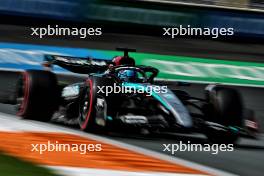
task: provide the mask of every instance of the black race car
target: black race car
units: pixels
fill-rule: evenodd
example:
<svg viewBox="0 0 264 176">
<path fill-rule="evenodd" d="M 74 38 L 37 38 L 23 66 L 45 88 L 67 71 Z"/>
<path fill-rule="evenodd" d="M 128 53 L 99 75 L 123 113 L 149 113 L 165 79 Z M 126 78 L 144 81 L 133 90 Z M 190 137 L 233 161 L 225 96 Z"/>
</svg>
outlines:
<svg viewBox="0 0 264 176">
<path fill-rule="evenodd" d="M 25 70 L 22 75 L 17 84 L 15 101 L 12 103 L 17 105 L 18 115 L 24 118 L 44 121 L 48 121 L 55 116 L 70 119 L 77 119 L 81 129 L 86 131 L 99 132 L 116 129 L 122 130 L 139 129 L 143 129 L 149 132 L 187 132 L 198 131 L 206 134 L 212 142 L 221 143 L 234 143 L 242 133 L 250 134 L 244 131 L 250 130 L 254 135 L 257 129 L 252 124 L 257 125 L 255 120 L 253 120 L 252 113 L 246 113 L 240 94 L 234 89 L 227 87 L 216 85 L 208 85 L 205 91 L 205 99 L 197 98 L 190 96 L 187 92 L 180 90 L 170 90 L 164 85 L 159 86 L 154 84 L 154 78 L 158 75 L 158 70 L 152 67 L 125 63 L 118 65 L 107 60 L 84 58 L 76 58 L 64 56 L 47 56 L 44 63 L 46 70 Z M 79 80 L 71 79 L 67 81 L 63 81 L 59 76 L 52 72 L 52 65 L 57 65 L 79 74 L 71 76 Z M 125 54 L 123 57 L 129 60 L 128 50 L 124 49 Z M 246 128 L 245 121 L 251 123 L 251 127 Z M 85 76 L 78 75 L 83 73 Z"/>
</svg>

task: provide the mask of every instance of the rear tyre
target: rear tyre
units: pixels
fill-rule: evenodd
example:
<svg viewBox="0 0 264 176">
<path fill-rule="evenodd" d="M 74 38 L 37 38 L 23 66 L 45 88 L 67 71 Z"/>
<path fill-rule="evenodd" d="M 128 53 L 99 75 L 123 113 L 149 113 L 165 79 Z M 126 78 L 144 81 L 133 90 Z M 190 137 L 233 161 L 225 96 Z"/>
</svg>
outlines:
<svg viewBox="0 0 264 176">
<path fill-rule="evenodd" d="M 206 119 L 210 121 L 214 122 L 223 126 L 223 128 L 219 127 L 220 128 L 214 128 L 210 127 L 206 128 L 205 132 L 209 140 L 215 143 L 235 143 L 239 136 L 239 129 L 242 125 L 243 119 L 243 106 L 242 99 L 239 93 L 235 90 L 230 88 L 218 87 L 214 87 L 214 89 L 210 91 L 207 95 L 207 99 L 209 103 L 206 107 L 205 114 L 206 112 Z"/>
<path fill-rule="evenodd" d="M 21 118 L 43 121 L 49 121 L 57 108 L 59 103 L 59 92 L 56 75 L 48 71 L 38 70 L 26 70 L 22 75 L 18 82 L 17 87 L 17 115 L 23 117 Z"/>
</svg>

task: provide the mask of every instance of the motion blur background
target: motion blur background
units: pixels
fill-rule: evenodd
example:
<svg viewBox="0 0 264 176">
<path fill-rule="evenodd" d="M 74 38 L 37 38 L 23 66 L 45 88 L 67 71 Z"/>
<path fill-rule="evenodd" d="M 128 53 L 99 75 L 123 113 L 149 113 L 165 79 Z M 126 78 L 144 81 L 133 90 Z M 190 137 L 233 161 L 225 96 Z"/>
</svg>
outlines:
<svg viewBox="0 0 264 176">
<path fill-rule="evenodd" d="M 238 90 L 242 93 L 246 106 L 254 110 L 263 130 L 264 124 L 264 93 L 263 89 L 264 83 L 264 4 L 264 0 L 235 0 L 231 1 L 225 0 L 164 0 L 2 0 L 0 4 L 0 68 L 13 68 L 18 69 L 39 67 L 45 53 L 53 53 L 65 55 L 82 56 L 92 55 L 110 59 L 117 53 L 109 51 L 121 46 L 139 49 L 136 62 L 156 66 L 161 70 L 161 79 L 177 79 L 198 82 L 191 87 L 184 88 L 193 95 L 202 97 L 205 83 L 211 82 L 235 85 Z M 193 153 L 189 152 L 178 153 L 179 157 L 240 175 L 263 175 L 263 159 L 264 141 L 262 133 L 259 142 L 243 141 L 232 154 L 224 153 L 215 156 L 202 152 Z M 45 27 L 50 24 L 71 27 L 102 27 L 103 35 L 81 39 L 77 37 L 49 36 L 42 39 L 31 35 L 30 27 Z M 213 28 L 234 28 L 235 36 L 221 37 L 216 39 L 192 36 L 191 37 L 183 36 L 173 39 L 163 37 L 163 27 L 177 27 L 181 25 L 204 28 L 204 27 Z M 201 142 L 199 137 L 170 136 L 166 139 L 142 139 L 111 137 L 117 140 L 160 152 L 161 143 L 174 143 L 179 140 L 197 142 Z M 222 66 L 218 70 L 211 73 L 200 69 L 208 63 Z M 186 67 L 175 67 L 173 71 L 165 66 L 172 62 L 179 63 L 185 66 L 194 66 L 190 69 Z M 8 106 L 0 105 L 0 110 L 6 113 L 13 113 Z M 165 73 L 167 69 L 175 74 Z M 163 60 L 165 64 L 162 66 L 159 60 Z M 151 55 L 145 55 L 141 53 L 151 53 Z M 201 72 L 202 77 L 196 75 Z"/>
<path fill-rule="evenodd" d="M 231 1 L 223 0 L 189 0 L 185 1 L 167 0 L 81 0 L 51 0 L 47 1 L 43 0 L 6 0 L 1 2 L 0 7 L 0 13 L 6 17 L 12 17 L 16 16 L 24 17 L 22 21 L 18 20 L 11 21 L 15 23 L 24 23 L 37 18 L 69 21 L 81 23 L 93 23 L 111 27 L 117 30 L 117 27 L 112 25 L 118 24 L 119 29 L 123 27 L 132 33 L 145 31 L 144 34 L 150 34 L 154 31 L 153 27 L 170 26 L 176 27 L 180 25 L 190 25 L 193 27 L 234 27 L 236 36 L 245 37 L 263 38 L 264 32 L 263 12 L 264 8 L 264 2 L 261 0 L 235 0 Z M 151 27 L 151 30 L 144 30 L 146 27 Z M 138 26 L 138 31 L 134 29 Z"/>
<path fill-rule="evenodd" d="M 50 51 L 68 55 L 101 57 L 110 59 L 117 53 L 97 52 L 89 50 L 74 50 L 54 47 L 54 46 L 87 49 L 113 50 L 119 46 L 135 48 L 141 53 L 163 54 L 163 56 L 141 55 L 136 57 L 138 64 L 151 64 L 159 68 L 161 78 L 178 79 L 207 83 L 211 82 L 244 85 L 252 87 L 263 87 L 264 83 L 263 59 L 264 53 L 264 13 L 263 0 L 236 0 L 232 1 L 220 0 L 190 0 L 186 1 L 166 0 L 53 0 L 6 0 L 0 3 L 0 17 L 1 21 L 0 28 L 0 41 L 9 43 L 1 43 L 0 67 L 8 67 L 9 57 L 13 59 L 11 66 L 17 68 L 24 67 L 29 61 L 40 63 L 44 56 L 37 53 Z M 60 27 L 102 27 L 103 36 L 91 36 L 84 39 L 68 36 L 48 36 L 41 39 L 36 36 L 31 36 L 30 27 L 45 27 L 56 24 Z M 177 27 L 181 25 L 202 28 L 234 28 L 234 36 L 220 36 L 215 40 L 210 37 L 192 36 L 179 36 L 174 39 L 164 36 L 162 27 Z M 253 102 L 258 105 L 253 107 L 263 127 L 262 117 L 264 112 L 260 104 L 256 103 L 255 97 L 264 98 L 256 94 L 245 97 L 251 108 Z M 183 68 L 169 68 L 168 60 L 177 63 L 185 62 Z M 42 44 L 39 46 L 13 46 L 14 43 L 27 44 Z M 208 66 L 206 71 L 200 66 L 206 67 L 206 63 L 217 64 Z M 169 59 L 164 55 L 177 56 Z M 30 50 L 31 54 L 20 52 Z M 40 46 L 49 45 L 49 49 Z M 159 59 L 164 60 L 163 66 Z M 189 69 L 185 66 L 194 66 Z M 33 55 L 32 50 L 36 50 Z"/>
</svg>

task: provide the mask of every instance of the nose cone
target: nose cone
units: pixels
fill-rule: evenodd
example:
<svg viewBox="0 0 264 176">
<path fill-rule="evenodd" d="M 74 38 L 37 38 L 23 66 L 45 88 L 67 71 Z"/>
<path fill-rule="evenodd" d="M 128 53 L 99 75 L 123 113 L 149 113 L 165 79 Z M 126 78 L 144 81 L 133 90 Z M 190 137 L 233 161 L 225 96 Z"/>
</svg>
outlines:
<svg viewBox="0 0 264 176">
<path fill-rule="evenodd" d="M 172 91 L 168 89 L 167 93 L 163 93 L 158 95 L 165 101 L 165 102 L 167 106 L 167 109 L 169 109 L 175 118 L 175 119 L 178 124 L 179 125 L 186 128 L 190 128 L 193 126 L 193 122 L 192 118 L 189 113 L 187 109 L 180 100 Z"/>
<path fill-rule="evenodd" d="M 184 111 L 180 112 L 181 111 L 178 111 L 179 117 L 176 119 L 179 119 L 178 122 L 181 126 L 188 128 L 194 127 L 193 126 L 193 121 L 189 113 Z"/>
</svg>

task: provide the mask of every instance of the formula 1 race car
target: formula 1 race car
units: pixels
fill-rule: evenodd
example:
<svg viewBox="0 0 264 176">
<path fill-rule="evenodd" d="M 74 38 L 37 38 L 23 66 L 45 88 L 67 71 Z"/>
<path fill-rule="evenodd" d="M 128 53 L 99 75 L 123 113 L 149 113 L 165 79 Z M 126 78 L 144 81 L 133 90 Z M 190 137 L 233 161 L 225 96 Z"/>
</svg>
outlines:
<svg viewBox="0 0 264 176">
<path fill-rule="evenodd" d="M 154 78 L 158 75 L 158 70 L 150 66 L 137 66 L 130 62 L 119 64 L 114 63 L 108 60 L 85 58 L 78 58 L 63 56 L 54 56 L 50 55 L 45 57 L 44 65 L 47 70 L 25 70 L 17 84 L 16 98 L 17 114 L 24 118 L 44 121 L 48 121 L 55 116 L 60 116 L 67 119 L 78 119 L 79 126 L 82 130 L 94 132 L 101 132 L 115 129 L 124 130 L 143 129 L 149 132 L 187 132 L 198 131 L 205 134 L 213 143 L 234 143 L 245 128 L 245 119 L 249 120 L 253 118 L 245 117 L 245 110 L 241 96 L 236 90 L 231 88 L 217 85 L 208 85 L 205 91 L 205 99 L 192 97 L 186 92 L 182 90 L 171 90 L 164 85 L 154 85 Z M 51 71 L 52 65 L 57 65 L 77 74 L 72 77 L 79 77 L 79 74 L 86 74 L 78 81 L 71 80 L 71 83 L 60 81 L 57 75 Z M 121 58 L 129 60 L 128 52 L 133 50 L 122 49 L 126 53 Z M 251 126 L 253 131 L 257 129 Z M 252 119 L 251 123 L 256 123 Z M 118 62 L 121 62 L 120 57 Z"/>
</svg>

